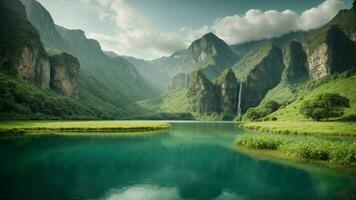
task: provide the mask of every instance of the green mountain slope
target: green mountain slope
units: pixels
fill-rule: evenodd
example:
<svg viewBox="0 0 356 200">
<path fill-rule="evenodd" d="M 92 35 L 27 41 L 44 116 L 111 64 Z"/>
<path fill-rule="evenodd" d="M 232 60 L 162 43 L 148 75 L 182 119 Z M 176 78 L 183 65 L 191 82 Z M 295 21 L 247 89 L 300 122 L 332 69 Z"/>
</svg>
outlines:
<svg viewBox="0 0 356 200">
<path fill-rule="evenodd" d="M 286 121 L 301 120 L 307 120 L 299 111 L 300 107 L 304 101 L 311 100 L 317 96 L 324 93 L 338 93 L 350 99 L 351 107 L 345 110 L 344 119 L 351 119 L 355 120 L 356 112 L 356 73 L 346 72 L 344 73 L 335 75 L 323 78 L 319 80 L 311 80 L 301 86 L 295 101 L 285 107 L 278 110 L 270 115 L 272 117 L 277 117 L 278 120 Z"/>
</svg>

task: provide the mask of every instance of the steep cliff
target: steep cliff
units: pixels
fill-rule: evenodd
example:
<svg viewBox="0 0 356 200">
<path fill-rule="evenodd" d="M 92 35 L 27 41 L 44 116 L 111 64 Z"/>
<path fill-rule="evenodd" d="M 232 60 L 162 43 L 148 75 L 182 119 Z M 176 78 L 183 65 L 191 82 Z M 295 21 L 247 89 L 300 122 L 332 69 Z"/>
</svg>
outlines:
<svg viewBox="0 0 356 200">
<path fill-rule="evenodd" d="M 305 47 L 308 59 L 308 68 L 310 77 L 314 79 L 318 79 L 332 74 L 337 72 L 341 72 L 350 69 L 356 68 L 356 60 L 354 55 L 355 49 L 355 45 L 346 35 L 339 26 L 334 25 L 321 28 L 321 29 L 311 33 L 305 37 L 302 41 Z M 318 32 L 319 42 L 311 41 Z"/>
<path fill-rule="evenodd" d="M 241 105 L 243 114 L 248 108 L 253 107 L 258 105 L 264 97 L 267 92 L 274 87 L 279 83 L 281 79 L 281 75 L 284 68 L 282 56 L 282 52 L 278 47 L 273 46 L 270 50 L 267 56 L 263 59 L 261 63 L 257 64 L 250 72 L 246 79 L 243 83 L 243 92 Z"/>
<path fill-rule="evenodd" d="M 238 63 L 234 65 L 233 69 L 236 75 L 240 82 L 243 82 L 241 105 L 242 113 L 246 112 L 247 109 L 251 107 L 257 106 L 261 101 L 269 90 L 273 88 L 281 81 L 281 77 L 284 66 L 283 61 L 282 50 L 278 47 L 274 45 L 270 42 L 263 42 L 255 49 L 251 51 L 242 58 Z"/>
<path fill-rule="evenodd" d="M 218 101 L 219 108 L 219 112 L 229 113 L 233 114 L 237 114 L 237 111 L 238 97 L 240 85 L 238 82 L 234 73 L 231 69 L 229 69 L 224 71 L 216 81 L 216 85 L 218 89 L 218 97 L 219 103 Z"/>
<path fill-rule="evenodd" d="M 48 57 L 42 45 L 38 32 L 27 20 L 24 6 L 18 0 L 3 0 L 0 5 L 0 60 L 0 70 L 21 79 L 35 84 L 41 88 L 45 89 L 49 87 L 50 77 L 50 69 Z"/>
<path fill-rule="evenodd" d="M 198 71 L 193 73 L 192 78 L 190 85 L 188 89 L 188 95 L 187 93 L 189 103 L 191 107 L 191 111 L 199 113 L 209 113 L 216 112 L 218 108 L 218 104 L 217 91 L 216 86 L 208 80 L 208 78 L 200 71 Z"/>
<path fill-rule="evenodd" d="M 307 78 L 308 77 L 307 64 L 307 56 L 303 48 L 301 43 L 293 41 L 288 44 L 284 50 L 284 56 L 283 54 L 284 60 L 285 68 L 282 75 L 282 81 L 293 82 L 303 79 Z"/>
<path fill-rule="evenodd" d="M 50 56 L 51 74 L 51 80 L 50 82 L 51 88 L 64 94 L 64 95 L 76 98 L 80 97 L 79 96 L 79 70 L 80 66 L 78 61 L 76 58 L 69 54 L 65 53 L 60 53 L 62 54 L 58 54 Z"/>
</svg>

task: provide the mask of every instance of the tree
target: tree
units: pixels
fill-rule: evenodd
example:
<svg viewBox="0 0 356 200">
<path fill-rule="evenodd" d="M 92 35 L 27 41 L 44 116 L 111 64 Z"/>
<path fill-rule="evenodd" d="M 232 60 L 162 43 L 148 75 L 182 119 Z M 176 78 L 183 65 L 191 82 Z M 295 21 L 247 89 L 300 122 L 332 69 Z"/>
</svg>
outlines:
<svg viewBox="0 0 356 200">
<path fill-rule="evenodd" d="M 303 114 L 307 117 L 311 118 L 316 121 L 321 121 L 319 120 L 323 119 L 329 120 L 330 117 L 339 117 L 343 115 L 343 112 L 345 108 L 350 107 L 350 103 L 348 98 L 344 97 L 337 93 L 326 93 L 318 96 L 314 99 L 310 101 L 305 101 L 302 105 L 300 111 Z"/>
</svg>

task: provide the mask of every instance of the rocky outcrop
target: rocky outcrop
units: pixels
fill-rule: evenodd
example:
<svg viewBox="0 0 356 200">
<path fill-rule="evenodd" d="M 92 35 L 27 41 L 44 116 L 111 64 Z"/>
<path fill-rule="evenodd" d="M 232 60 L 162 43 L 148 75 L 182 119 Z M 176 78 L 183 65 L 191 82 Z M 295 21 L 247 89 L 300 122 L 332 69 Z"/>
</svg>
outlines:
<svg viewBox="0 0 356 200">
<path fill-rule="evenodd" d="M 188 90 L 188 98 L 193 112 L 204 113 L 211 113 L 215 112 L 235 114 L 237 113 L 238 98 L 239 90 L 239 84 L 234 73 L 231 69 L 228 69 L 223 72 L 213 84 L 207 77 L 200 71 L 194 73 L 190 82 Z"/>
<path fill-rule="evenodd" d="M 62 54 L 58 54 L 50 56 L 51 72 L 51 79 L 50 84 L 52 89 L 58 91 L 67 96 L 78 98 L 79 96 L 79 70 L 80 66 L 78 60 L 74 57 L 69 54 L 65 53 L 60 53 Z"/>
<path fill-rule="evenodd" d="M 207 78 L 201 71 L 198 71 L 193 73 L 192 78 L 190 85 L 188 89 L 188 99 L 191 107 L 191 111 L 199 113 L 210 113 L 214 112 L 218 110 L 218 105 L 217 90 L 214 84 L 210 82 Z"/>
<path fill-rule="evenodd" d="M 175 75 L 171 80 L 169 84 L 168 90 L 177 90 L 181 89 L 186 88 L 189 86 L 190 78 L 191 77 L 187 74 L 183 73 L 178 73 L 180 74 Z"/>
<path fill-rule="evenodd" d="M 239 89 L 239 84 L 234 73 L 231 69 L 227 69 L 229 70 L 224 71 L 220 77 L 218 79 L 216 83 L 218 90 L 219 107 L 220 107 L 219 111 L 222 112 L 236 114 L 237 110 L 238 99 Z"/>
<path fill-rule="evenodd" d="M 12 75 L 18 78 L 32 83 L 43 89 L 49 88 L 50 76 L 50 67 L 47 55 L 40 40 L 40 37 L 36 29 L 27 20 L 24 6 L 17 0 L 3 0 L 0 5 L 0 28 L 5 31 L 0 31 L 0 70 L 4 72 Z"/>
<path fill-rule="evenodd" d="M 308 68 L 309 74 L 311 78 L 316 79 L 324 77 L 330 74 L 330 71 L 327 65 L 328 59 L 328 45 L 324 43 L 323 43 L 309 56 L 308 57 Z"/>
<path fill-rule="evenodd" d="M 322 43 L 314 49 L 310 49 L 309 45 L 305 43 L 308 60 L 308 69 L 310 77 L 314 79 L 318 79 L 329 75 L 334 73 L 356 68 L 356 59 L 354 54 L 356 49 L 355 45 L 345 34 L 338 26 L 331 26 L 327 31 L 324 39 Z"/>
<path fill-rule="evenodd" d="M 307 65 L 307 58 L 306 53 L 305 53 L 301 43 L 293 41 L 289 43 L 285 49 L 284 54 L 284 59 L 285 69 L 282 75 L 282 80 L 285 81 L 290 82 L 294 82 L 303 78 L 305 78 L 308 76 Z"/>
</svg>

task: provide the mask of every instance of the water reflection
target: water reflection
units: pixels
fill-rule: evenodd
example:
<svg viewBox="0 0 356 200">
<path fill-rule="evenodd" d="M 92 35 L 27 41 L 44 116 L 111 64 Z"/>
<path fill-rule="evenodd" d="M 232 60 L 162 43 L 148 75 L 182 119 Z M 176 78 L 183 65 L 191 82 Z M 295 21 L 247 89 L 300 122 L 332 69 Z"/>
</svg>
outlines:
<svg viewBox="0 0 356 200">
<path fill-rule="evenodd" d="M 0 140 L 0 151 L 2 158 L 0 162 L 0 190 L 3 199 L 139 199 L 143 196 L 147 199 L 192 199 L 196 200 L 233 199 L 334 199 L 341 193 L 351 196 L 356 184 L 354 175 L 348 178 L 329 176 L 325 174 L 308 173 L 291 167 L 257 159 L 239 153 L 231 149 L 235 135 L 244 132 L 232 124 L 196 123 L 177 123 L 165 134 L 149 138 L 81 137 L 29 137 L 13 140 Z"/>
</svg>

